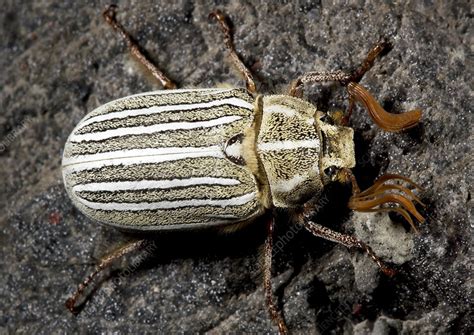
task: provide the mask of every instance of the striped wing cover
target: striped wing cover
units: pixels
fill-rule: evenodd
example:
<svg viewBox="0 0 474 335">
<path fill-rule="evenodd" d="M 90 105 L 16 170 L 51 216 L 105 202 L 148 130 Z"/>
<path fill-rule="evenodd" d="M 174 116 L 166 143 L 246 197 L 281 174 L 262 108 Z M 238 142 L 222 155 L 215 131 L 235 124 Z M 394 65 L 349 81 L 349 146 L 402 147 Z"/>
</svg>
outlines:
<svg viewBox="0 0 474 335">
<path fill-rule="evenodd" d="M 173 90 L 153 92 L 126 97 L 101 106 L 87 115 L 72 132 L 65 146 L 63 158 L 63 176 L 67 191 L 76 206 L 89 217 L 103 223 L 132 230 L 185 229 L 239 222 L 260 214 L 261 207 L 256 195 L 257 186 L 254 177 L 245 167 L 232 163 L 223 155 L 223 147 L 229 138 L 250 126 L 253 120 L 253 98 L 243 89 L 214 89 L 194 90 Z"/>
</svg>

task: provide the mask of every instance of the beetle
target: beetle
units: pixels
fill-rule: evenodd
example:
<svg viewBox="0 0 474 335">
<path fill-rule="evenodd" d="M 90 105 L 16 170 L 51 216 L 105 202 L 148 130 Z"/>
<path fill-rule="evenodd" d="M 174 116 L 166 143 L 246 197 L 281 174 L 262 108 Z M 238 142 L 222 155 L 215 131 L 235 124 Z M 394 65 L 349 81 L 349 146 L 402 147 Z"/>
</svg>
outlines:
<svg viewBox="0 0 474 335">
<path fill-rule="evenodd" d="M 416 229 L 412 216 L 419 222 L 425 221 L 413 203 L 420 201 L 409 188 L 392 181 L 406 182 L 412 189 L 420 187 L 404 176 L 389 174 L 382 176 L 368 189 L 361 191 L 350 169 L 355 166 L 353 131 L 347 124 L 355 103 L 361 103 L 376 124 L 384 130 L 398 132 L 415 126 L 422 116 L 419 109 L 396 115 L 386 112 L 359 82 L 364 74 L 390 45 L 384 38 L 373 47 L 360 67 L 352 72 L 308 72 L 292 82 L 288 93 L 266 96 L 258 94 L 252 74 L 239 57 L 234 46 L 230 29 L 223 12 L 217 11 L 210 14 L 220 25 L 232 60 L 246 80 L 246 88 L 176 89 L 176 85 L 147 58 L 116 18 L 116 6 L 111 5 L 103 13 L 104 18 L 125 40 L 133 56 L 147 68 L 166 90 L 138 94 L 115 100 L 97 108 L 85 116 L 74 129 L 65 144 L 62 165 L 65 188 L 74 205 L 92 220 L 120 229 L 135 232 L 152 232 L 216 228 L 222 231 L 236 229 L 262 218 L 266 221 L 268 234 L 265 241 L 264 284 L 268 312 L 282 334 L 288 331 L 283 317 L 274 302 L 271 284 L 272 249 L 275 208 L 288 209 L 296 224 L 300 224 L 314 235 L 365 251 L 387 276 L 394 272 L 382 263 L 369 246 L 354 237 L 336 232 L 313 221 L 314 205 L 325 186 L 334 181 L 351 183 L 353 193 L 348 204 L 349 208 L 360 211 L 397 211 Z M 338 82 L 348 90 L 349 108 L 345 114 L 323 112 L 302 98 L 304 85 L 330 81 Z M 103 259 L 66 302 L 67 308 L 74 313 L 78 312 L 77 303 L 92 280 L 114 260 L 143 247 L 147 239 L 133 241 Z"/>
</svg>

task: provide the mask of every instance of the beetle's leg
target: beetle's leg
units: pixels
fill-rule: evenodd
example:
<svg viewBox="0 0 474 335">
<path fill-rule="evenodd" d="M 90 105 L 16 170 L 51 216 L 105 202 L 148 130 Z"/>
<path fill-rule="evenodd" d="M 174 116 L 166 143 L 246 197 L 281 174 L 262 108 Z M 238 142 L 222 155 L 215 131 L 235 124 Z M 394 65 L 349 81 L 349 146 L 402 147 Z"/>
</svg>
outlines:
<svg viewBox="0 0 474 335">
<path fill-rule="evenodd" d="M 117 31 L 121 36 L 126 43 L 131 53 L 136 59 L 140 63 L 151 73 L 151 75 L 161 83 L 165 89 L 171 89 L 176 88 L 176 85 L 159 69 L 143 54 L 140 48 L 136 42 L 124 28 L 116 19 L 116 13 L 117 5 L 110 5 L 103 11 L 103 16 L 107 23 L 111 25 L 113 29 Z"/>
<path fill-rule="evenodd" d="M 356 70 L 351 73 L 350 77 L 347 82 L 343 83 L 344 85 L 350 82 L 359 82 L 367 71 L 373 66 L 376 59 L 384 53 L 388 52 L 392 46 L 387 37 L 382 37 L 372 48 L 368 53 L 365 59 L 362 63 Z"/>
<path fill-rule="evenodd" d="M 264 288 L 266 299 L 266 304 L 271 318 L 278 326 L 280 334 L 287 334 L 288 330 L 285 322 L 280 312 L 273 299 L 273 293 L 271 279 L 272 257 L 273 243 L 273 239 L 274 221 L 273 214 L 268 217 L 267 229 L 268 227 L 266 242 L 265 240 L 264 259 L 264 266 L 263 270 L 264 282 Z"/>
<path fill-rule="evenodd" d="M 236 52 L 232 37 L 231 30 L 227 22 L 224 14 L 220 10 L 216 10 L 209 14 L 209 18 L 215 18 L 218 22 L 224 34 L 225 44 L 230 53 L 233 62 L 246 81 L 246 86 L 248 91 L 252 93 L 256 93 L 256 86 L 251 72 L 245 65 Z"/>
<path fill-rule="evenodd" d="M 304 227 L 314 235 L 343 245 L 349 248 L 356 248 L 364 250 L 369 256 L 379 267 L 381 271 L 385 274 L 389 276 L 393 276 L 396 272 L 394 270 L 387 267 L 374 252 L 368 245 L 354 237 L 349 235 L 339 233 L 328 228 L 324 226 L 318 224 L 308 219 L 306 214 L 303 219 L 300 220 Z"/>
<path fill-rule="evenodd" d="M 356 70 L 349 74 L 342 71 L 328 72 L 309 72 L 296 79 L 290 86 L 289 95 L 299 97 L 303 95 L 303 85 L 308 84 L 332 81 L 336 81 L 347 88 L 349 95 L 349 107 L 344 117 L 340 118 L 340 124 L 347 125 L 356 101 L 360 102 L 367 110 L 373 121 L 381 128 L 387 131 L 396 132 L 410 128 L 416 125 L 419 121 L 421 117 L 421 110 L 414 110 L 399 114 L 392 114 L 385 111 L 371 95 L 371 94 L 358 83 L 366 72 L 372 67 L 375 61 L 381 54 L 389 49 L 392 45 L 383 37 L 369 52 L 363 62 Z"/>
<path fill-rule="evenodd" d="M 304 74 L 300 77 L 295 80 L 291 84 L 290 89 L 288 94 L 291 96 L 302 97 L 303 93 L 303 88 L 305 84 L 321 83 L 334 81 L 335 82 L 345 82 L 351 78 L 350 74 L 348 74 L 342 71 L 335 71 L 333 72 L 308 72 Z"/>
<path fill-rule="evenodd" d="M 373 65 L 376 58 L 391 48 L 391 44 L 386 38 L 382 38 L 369 52 L 361 65 L 352 73 L 348 79 L 341 83 L 346 86 L 349 94 L 349 106 L 343 121 L 347 125 L 356 101 L 361 103 L 367 110 L 373 121 L 381 128 L 387 131 L 396 132 L 410 128 L 416 125 L 419 121 L 421 117 L 421 110 L 417 109 L 400 114 L 393 114 L 386 112 L 365 88 L 358 84 L 364 75 Z"/>
<path fill-rule="evenodd" d="M 339 82 L 344 86 L 351 82 L 359 82 L 363 76 L 373 65 L 376 58 L 389 49 L 391 45 L 386 38 L 381 38 L 377 44 L 370 50 L 362 64 L 357 69 L 351 73 L 347 73 L 342 71 L 324 72 L 309 72 L 304 74 L 300 77 L 293 81 L 290 87 L 289 95 L 294 96 L 301 97 L 303 93 L 303 86 L 306 84 L 329 82 L 334 81 Z"/>
<path fill-rule="evenodd" d="M 141 248 L 146 244 L 147 240 L 138 240 L 129 242 L 111 253 L 102 258 L 99 263 L 96 267 L 94 271 L 80 284 L 75 292 L 71 297 L 66 300 L 65 306 L 69 309 L 72 314 L 77 314 L 79 311 L 76 305 L 77 301 L 83 294 L 85 290 L 94 278 L 104 270 L 109 267 L 110 267 L 113 262 L 114 261 L 124 256 Z"/>
</svg>

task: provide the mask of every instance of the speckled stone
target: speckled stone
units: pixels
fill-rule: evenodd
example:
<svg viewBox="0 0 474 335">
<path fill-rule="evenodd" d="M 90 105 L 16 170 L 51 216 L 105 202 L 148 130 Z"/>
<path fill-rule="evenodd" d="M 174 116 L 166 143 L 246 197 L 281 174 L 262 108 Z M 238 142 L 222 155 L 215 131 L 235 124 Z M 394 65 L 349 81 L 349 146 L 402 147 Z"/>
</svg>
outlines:
<svg viewBox="0 0 474 335">
<path fill-rule="evenodd" d="M 393 135 L 377 129 L 359 107 L 351 120 L 356 133 L 357 177 L 363 187 L 369 186 L 378 175 L 388 172 L 401 174 L 414 180 L 426 190 L 420 195 L 427 206 L 422 211 L 427 220 L 417 235 L 395 215 L 354 215 L 344 207 L 349 194 L 346 187 L 329 189 L 330 204 L 318 216 L 320 223 L 341 231 L 353 233 L 372 245 L 398 272 L 393 278 L 384 277 L 361 253 L 315 238 L 303 230 L 293 231 L 286 219 L 278 222 L 277 234 L 291 237 L 281 241 L 275 255 L 274 284 L 289 327 L 295 333 L 354 333 L 361 334 L 472 333 L 472 258 L 473 208 L 472 203 L 473 117 L 470 1 L 427 1 L 275 1 L 184 1 L 148 1 L 120 2 L 118 18 L 154 60 L 181 87 L 214 87 L 225 83 L 240 87 L 244 84 L 230 64 L 219 29 L 206 17 L 216 7 L 229 14 L 233 23 L 237 50 L 256 75 L 259 91 L 264 94 L 285 92 L 290 81 L 304 72 L 355 68 L 380 35 L 388 35 L 394 48 L 375 65 L 362 81 L 386 109 L 398 112 L 418 107 L 423 109 L 422 125 L 408 132 Z M 87 112 L 112 99 L 159 88 L 128 55 L 124 45 L 100 17 L 106 1 L 36 1 L 3 1 L 0 16 L 0 106 L 0 225 L 0 333 L 48 334 L 53 333 L 260 333 L 277 331 L 265 311 L 258 254 L 265 235 L 261 223 L 233 235 L 191 234 L 169 234 L 156 237 L 156 253 L 134 268 L 133 257 L 126 258 L 97 289 L 76 318 L 64 308 L 64 302 L 101 256 L 126 237 L 117 231 L 96 225 L 73 208 L 62 185 L 60 166 L 63 146 L 70 131 Z M 344 109 L 347 105 L 345 91 L 337 86 L 308 87 L 305 98 L 322 110 Z"/>
</svg>

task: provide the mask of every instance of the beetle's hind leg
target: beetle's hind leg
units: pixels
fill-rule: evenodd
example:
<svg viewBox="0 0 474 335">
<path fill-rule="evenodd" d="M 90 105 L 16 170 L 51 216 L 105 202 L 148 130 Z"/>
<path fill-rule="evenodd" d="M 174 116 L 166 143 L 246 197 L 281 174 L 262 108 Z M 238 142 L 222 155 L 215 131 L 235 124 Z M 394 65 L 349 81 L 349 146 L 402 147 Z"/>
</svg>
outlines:
<svg viewBox="0 0 474 335">
<path fill-rule="evenodd" d="M 150 61 L 140 49 L 139 45 L 137 43 L 117 20 L 116 17 L 116 13 L 117 5 L 110 5 L 103 11 L 103 16 L 106 21 L 112 28 L 118 32 L 126 43 L 131 53 L 139 63 L 141 63 L 150 73 L 154 78 L 158 80 L 165 89 L 172 89 L 176 88 L 175 83 L 170 79 L 156 66 Z"/>
<path fill-rule="evenodd" d="M 224 34 L 225 44 L 230 53 L 231 58 L 233 62 L 246 81 L 246 87 L 248 91 L 252 93 L 256 93 L 256 86 L 251 72 L 245 65 L 236 52 L 231 33 L 231 29 L 227 22 L 224 14 L 221 11 L 217 10 L 209 14 L 209 18 L 215 18 L 218 22 Z"/>
<path fill-rule="evenodd" d="M 78 300 L 83 296 L 85 291 L 94 278 L 106 269 L 111 266 L 114 261 L 124 256 L 144 247 L 146 244 L 147 240 L 143 239 L 144 240 L 137 240 L 131 241 L 109 254 L 102 258 L 99 263 L 91 274 L 87 276 L 85 280 L 80 284 L 75 292 L 71 297 L 67 299 L 65 305 L 69 310 L 72 314 L 77 314 L 80 310 L 77 305 Z"/>
</svg>

